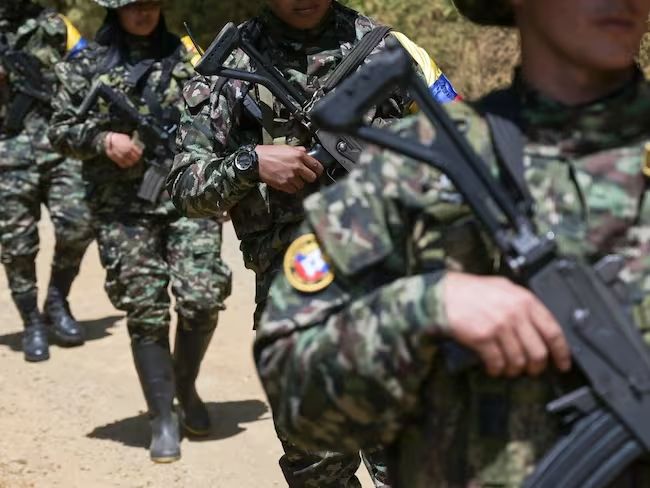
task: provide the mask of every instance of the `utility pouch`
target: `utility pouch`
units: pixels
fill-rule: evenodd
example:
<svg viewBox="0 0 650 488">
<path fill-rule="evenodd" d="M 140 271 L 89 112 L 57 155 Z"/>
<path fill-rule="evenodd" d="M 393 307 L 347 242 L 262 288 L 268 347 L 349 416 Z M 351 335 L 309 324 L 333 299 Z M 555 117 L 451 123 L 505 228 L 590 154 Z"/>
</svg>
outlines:
<svg viewBox="0 0 650 488">
<path fill-rule="evenodd" d="M 138 191 L 138 198 L 155 204 L 158 200 L 163 190 L 165 181 L 168 175 L 168 171 L 166 166 L 158 164 L 149 164 L 146 170 L 141 184 Z"/>
</svg>

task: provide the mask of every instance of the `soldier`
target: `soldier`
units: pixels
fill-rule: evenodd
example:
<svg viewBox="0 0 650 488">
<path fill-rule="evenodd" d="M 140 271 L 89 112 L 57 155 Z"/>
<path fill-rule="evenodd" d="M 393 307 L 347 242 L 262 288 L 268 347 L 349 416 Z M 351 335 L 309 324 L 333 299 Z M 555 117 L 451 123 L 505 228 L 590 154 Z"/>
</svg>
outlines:
<svg viewBox="0 0 650 488">
<path fill-rule="evenodd" d="M 572 373 L 569 349 L 557 321 L 533 294 L 498 274 L 499 258 L 451 183 L 430 166 L 404 157 L 375 150 L 362 157 L 362 165 L 347 180 L 305 200 L 306 224 L 286 255 L 286 272 L 275 280 L 255 346 L 256 363 L 280 428 L 303 448 L 320 449 L 343 446 L 350 452 L 380 443 L 393 444 L 399 486 L 412 488 L 447 487 L 519 487 L 560 434 L 558 422 L 544 408 L 560 387 L 576 379 Z M 634 63 L 650 9 L 649 0 L 456 0 L 459 11 L 480 24 L 516 25 L 521 35 L 521 65 L 510 88 L 474 105 L 454 104 L 448 108 L 473 147 L 497 171 L 499 149 L 494 146 L 482 112 L 488 100 L 499 100 L 525 134 L 524 178 L 535 202 L 534 220 L 540 234 L 554 233 L 560 252 L 593 263 L 608 254 L 620 254 L 626 261 L 620 277 L 631 287 L 637 325 L 648 331 L 650 298 L 650 208 L 644 200 L 650 126 L 650 87 Z M 451 376 L 437 343 L 446 336 L 476 352 L 486 366 Z M 406 135 L 428 141 L 435 136 L 426 120 L 412 118 L 401 127 Z M 648 486 L 648 475 L 638 471 L 626 479 L 624 486 Z M 308 259 L 311 272 L 297 277 L 298 264 Z"/>
<path fill-rule="evenodd" d="M 84 343 L 83 330 L 71 314 L 67 298 L 74 279 L 78 273 L 81 260 L 91 240 L 88 210 L 84 203 L 79 161 L 64 158 L 54 152 L 45 135 L 51 111 L 51 88 L 56 86 L 53 66 L 65 58 L 73 58 L 86 43 L 66 18 L 27 0 L 4 0 L 0 6 L 0 190 L 0 243 L 2 247 L 1 259 L 6 271 L 13 299 L 20 313 L 25 329 L 22 341 L 24 356 L 27 361 L 43 361 L 49 358 L 48 329 L 62 345 L 75 346 Z M 35 259 L 39 246 L 37 223 L 40 219 L 40 204 L 47 205 L 54 227 L 56 243 L 47 297 L 42 317 L 37 302 L 37 286 Z"/>
<path fill-rule="evenodd" d="M 304 197 L 318 189 L 323 168 L 320 162 L 309 155 L 306 147 L 313 143 L 310 134 L 298 123 L 264 89 L 240 82 L 198 77 L 185 87 L 186 110 L 183 114 L 179 138 L 180 150 L 168 180 L 168 188 L 177 207 L 189 216 L 216 216 L 225 211 L 229 211 L 239 238 L 246 267 L 256 272 L 256 308 L 254 322 L 258 321 L 264 306 L 271 281 L 281 268 L 282 255 L 304 217 L 302 203 Z M 267 9 L 258 17 L 247 22 L 243 29 L 253 34 L 252 42 L 283 74 L 289 81 L 311 98 L 315 96 L 341 62 L 377 24 L 372 20 L 331 0 L 314 0 L 308 4 L 294 0 L 269 0 Z M 278 431 L 286 454 L 279 462 L 290 487 L 320 487 L 359 486 L 354 474 L 359 464 L 359 455 L 345 456 L 329 453 L 325 456 L 297 449 Z M 442 101 L 453 100 L 456 95 L 451 85 L 434 64 L 422 68 L 435 74 L 428 79 L 432 92 Z M 390 103 L 376 109 L 374 116 L 375 122 L 403 116 L 407 102 L 402 95 L 396 94 Z M 387 486 L 379 452 L 365 452 L 373 458 L 368 465 L 377 486 Z M 243 102 L 249 92 L 263 112 L 262 126 L 248 114 Z M 241 54 L 234 54 L 227 64 L 242 69 L 248 69 L 248 59 Z M 382 41 L 375 51 L 383 47 Z"/>
<path fill-rule="evenodd" d="M 150 455 L 155 463 L 171 462 L 180 458 L 180 437 L 178 419 L 173 407 L 175 392 L 179 401 L 182 425 L 189 434 L 203 436 L 210 432 L 210 421 L 206 407 L 197 394 L 195 383 L 201 362 L 211 340 L 223 302 L 230 292 L 230 271 L 220 258 L 221 224 L 213 219 L 190 220 L 181 216 L 173 206 L 166 192 L 154 193 L 148 200 L 142 199 L 145 178 L 154 163 L 153 147 L 146 148 L 138 139 L 137 124 L 105 100 L 98 100 L 84 117 L 78 117 L 75 107 L 81 104 L 93 85 L 112 88 L 141 114 L 148 114 L 165 127 L 177 126 L 182 86 L 193 74 L 192 55 L 166 27 L 160 1 L 96 0 L 108 10 L 105 20 L 96 37 L 96 43 L 75 60 L 58 67 L 57 73 L 63 85 L 56 102 L 57 109 L 49 135 L 56 147 L 83 160 L 83 174 L 88 186 L 88 200 L 92 212 L 102 263 L 107 272 L 105 287 L 114 306 L 127 312 L 127 322 L 135 365 L 149 409 L 152 432 Z M 174 355 L 172 360 L 169 343 L 170 299 L 167 289 L 170 281 L 178 315 Z M 164 155 L 171 163 L 172 154 Z"/>
</svg>

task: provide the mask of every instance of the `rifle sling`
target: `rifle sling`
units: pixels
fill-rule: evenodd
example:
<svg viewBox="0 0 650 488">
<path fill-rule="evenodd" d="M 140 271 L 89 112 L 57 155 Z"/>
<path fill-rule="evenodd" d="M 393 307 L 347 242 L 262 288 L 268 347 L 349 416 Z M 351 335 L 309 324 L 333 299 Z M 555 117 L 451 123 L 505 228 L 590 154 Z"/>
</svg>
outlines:
<svg viewBox="0 0 650 488">
<path fill-rule="evenodd" d="M 518 203 L 524 206 L 524 210 L 527 215 L 531 215 L 534 206 L 532 196 L 525 180 L 524 151 L 526 141 L 524 124 L 521 118 L 521 111 L 520 102 L 513 88 L 508 88 L 488 95 L 477 103 L 477 109 L 485 118 L 489 128 L 494 148 L 500 168 L 500 176 L 505 188 L 509 191 Z"/>
</svg>

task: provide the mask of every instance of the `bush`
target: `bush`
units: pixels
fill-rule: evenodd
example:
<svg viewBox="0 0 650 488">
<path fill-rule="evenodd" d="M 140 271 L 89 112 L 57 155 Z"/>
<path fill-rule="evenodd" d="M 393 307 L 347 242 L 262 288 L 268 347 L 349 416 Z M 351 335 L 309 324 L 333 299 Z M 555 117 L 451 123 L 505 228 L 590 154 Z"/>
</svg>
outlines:
<svg viewBox="0 0 650 488">
<path fill-rule="evenodd" d="M 432 0 L 425 2 L 418 0 L 344 0 L 345 3 L 403 32 L 429 51 L 462 95 L 467 98 L 474 98 L 496 87 L 507 84 L 511 77 L 512 70 L 517 61 L 518 48 L 516 36 L 512 30 L 493 28 L 479 28 L 462 19 L 448 0 Z M 225 22 L 231 20 L 239 22 L 255 14 L 263 3 L 263 0 L 244 1 L 214 0 L 187 0 L 183 2 L 166 0 L 167 19 L 170 26 L 177 33 L 184 34 L 183 21 L 188 21 L 202 44 L 207 45 Z M 90 0 L 46 0 L 48 4 L 66 13 L 85 35 L 91 37 L 103 19 L 103 10 Z M 643 65 L 647 67 L 650 54 L 650 41 L 645 41 L 640 56 Z"/>
</svg>

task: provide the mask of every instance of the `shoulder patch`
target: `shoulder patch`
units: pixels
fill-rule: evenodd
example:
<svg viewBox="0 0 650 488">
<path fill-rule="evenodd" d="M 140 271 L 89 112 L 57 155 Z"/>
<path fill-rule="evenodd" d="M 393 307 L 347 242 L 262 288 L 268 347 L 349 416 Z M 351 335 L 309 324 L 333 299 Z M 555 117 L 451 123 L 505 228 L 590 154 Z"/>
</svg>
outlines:
<svg viewBox="0 0 650 488">
<path fill-rule="evenodd" d="M 316 293 L 326 288 L 333 282 L 335 277 L 327 258 L 323 253 L 314 233 L 303 235 L 295 240 L 289 247 L 285 255 L 284 262 L 284 273 L 291 286 L 297 290 L 306 293 Z"/>
</svg>

